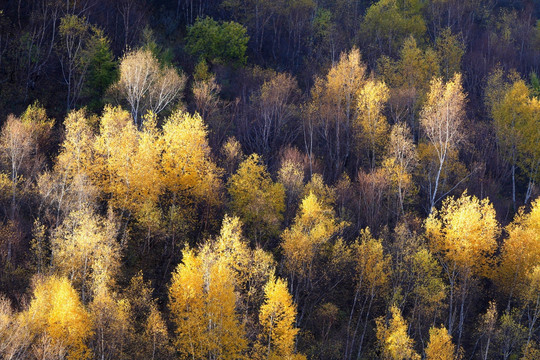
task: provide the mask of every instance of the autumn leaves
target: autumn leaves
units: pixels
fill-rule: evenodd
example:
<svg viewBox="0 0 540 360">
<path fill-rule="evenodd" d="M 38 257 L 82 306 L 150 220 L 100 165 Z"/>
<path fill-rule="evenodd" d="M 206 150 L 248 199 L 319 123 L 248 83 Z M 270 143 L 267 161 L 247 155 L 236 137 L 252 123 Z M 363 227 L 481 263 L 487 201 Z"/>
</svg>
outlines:
<svg viewBox="0 0 540 360">
<path fill-rule="evenodd" d="M 176 326 L 176 345 L 180 353 L 189 358 L 213 358 L 236 359 L 243 358 L 248 354 L 250 359 L 303 359 L 303 355 L 294 355 L 295 339 L 298 330 L 295 326 L 296 308 L 288 289 L 287 282 L 275 277 L 275 263 L 272 255 L 259 248 L 251 249 L 247 240 L 243 237 L 239 218 L 225 217 L 219 238 L 209 241 L 197 251 L 188 248 L 183 251 L 183 259 L 173 276 L 169 291 L 171 315 Z"/>
</svg>

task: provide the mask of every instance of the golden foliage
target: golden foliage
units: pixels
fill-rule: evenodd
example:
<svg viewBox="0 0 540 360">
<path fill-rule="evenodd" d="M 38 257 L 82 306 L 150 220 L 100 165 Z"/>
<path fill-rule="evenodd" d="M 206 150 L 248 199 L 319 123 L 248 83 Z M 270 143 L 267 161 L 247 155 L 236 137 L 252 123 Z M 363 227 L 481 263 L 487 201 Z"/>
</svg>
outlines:
<svg viewBox="0 0 540 360">
<path fill-rule="evenodd" d="M 117 294 L 112 291 L 105 286 L 100 286 L 89 306 L 89 311 L 92 321 L 94 335 L 92 343 L 94 352 L 97 358 L 101 358 L 120 359 L 126 347 L 129 343 L 131 332 L 130 303 L 125 299 L 120 299 Z"/>
<path fill-rule="evenodd" d="M 303 199 L 298 213 L 292 226 L 282 233 L 282 246 L 284 253 L 286 267 L 291 274 L 304 278 L 311 278 L 311 274 L 317 254 L 322 251 L 324 247 L 345 225 L 337 222 L 333 210 L 317 199 L 316 195 L 311 193 Z"/>
<path fill-rule="evenodd" d="M 275 271 L 275 261 L 272 255 L 259 248 L 252 250 L 249 246 L 249 242 L 242 236 L 242 223 L 238 217 L 230 217 L 226 215 L 223 221 L 220 234 L 216 240 L 212 245 L 212 256 L 216 256 L 226 266 L 231 270 L 237 291 L 238 296 L 242 299 L 244 307 L 248 308 L 253 300 L 258 302 L 262 296 L 262 290 L 269 278 Z"/>
<path fill-rule="evenodd" d="M 413 346 L 414 342 L 407 334 L 407 323 L 403 318 L 399 309 L 394 304 L 390 309 L 392 317 L 387 325 L 383 317 L 376 319 L 376 329 L 377 337 L 381 351 L 381 360 L 403 360 L 407 359 L 414 360 L 419 360 L 422 358 L 414 351 Z"/>
<path fill-rule="evenodd" d="M 506 227 L 508 235 L 503 244 L 501 258 L 501 263 L 498 273 L 498 278 L 502 291 L 513 293 L 517 295 L 525 295 L 529 288 L 528 275 L 532 273 L 534 267 L 540 264 L 540 198 L 534 201 L 530 213 L 525 213 L 524 208 L 520 209 L 513 222 Z"/>
<path fill-rule="evenodd" d="M 433 148 L 436 154 L 437 164 L 434 179 L 430 179 L 429 193 L 430 199 L 430 209 L 439 201 L 438 194 L 441 173 L 446 164 L 449 153 L 458 148 L 464 137 L 463 128 L 463 123 L 465 115 L 465 111 L 466 95 L 463 90 L 461 74 L 457 73 L 445 84 L 441 78 L 434 78 L 431 82 L 430 90 L 426 102 L 422 111 L 420 120 L 421 126 L 430 144 Z"/>
<path fill-rule="evenodd" d="M 434 327 L 430 328 L 429 333 L 430 337 L 429 342 L 425 350 L 426 356 L 426 360 L 457 360 L 461 359 L 461 356 L 457 356 L 455 346 L 452 342 L 452 338 L 445 327 L 443 326 L 440 328 L 436 328 Z"/>
<path fill-rule="evenodd" d="M 360 243 L 358 240 L 352 245 L 353 257 L 355 264 L 355 278 L 357 291 L 364 290 L 372 296 L 376 294 L 382 295 L 389 284 L 391 273 L 391 260 L 390 256 L 384 254 L 381 240 L 372 238 L 373 237 L 368 227 L 360 232 Z"/>
<path fill-rule="evenodd" d="M 188 356 L 193 359 L 216 358 L 233 359 L 242 358 L 246 347 L 246 342 L 243 327 L 239 320 L 235 310 L 235 306 L 237 298 L 234 291 L 234 277 L 227 264 L 212 256 L 205 256 L 204 252 L 198 255 L 193 250 L 185 249 L 183 253 L 183 259 L 173 275 L 172 283 L 169 289 L 170 307 L 177 334 L 176 343 L 177 350 L 184 356 Z"/>
<path fill-rule="evenodd" d="M 53 268 L 66 277 L 81 291 L 83 302 L 99 287 L 112 284 L 120 266 L 120 245 L 116 239 L 117 229 L 114 219 L 104 219 L 93 213 L 91 209 L 86 208 L 82 210 L 71 212 L 51 238 L 52 262 Z"/>
<path fill-rule="evenodd" d="M 271 278 L 265 286 L 265 303 L 260 307 L 259 320 L 262 330 L 260 338 L 261 344 L 266 354 L 266 359 L 301 359 L 302 356 L 294 355 L 294 341 L 299 329 L 294 327 L 297 312 L 291 296 L 287 289 L 287 284 L 285 280 Z"/>
<path fill-rule="evenodd" d="M 468 196 L 466 192 L 459 198 L 446 198 L 440 211 L 434 210 L 425 222 L 426 235 L 433 250 L 442 254 L 450 264 L 456 264 L 458 268 L 465 272 L 471 271 L 477 275 L 486 275 L 489 269 L 490 259 L 497 247 L 496 240 L 500 233 L 500 229 L 493 206 L 488 199 L 480 200 L 474 196 Z"/>
<path fill-rule="evenodd" d="M 369 79 L 359 91 L 357 108 L 358 106 L 357 122 L 360 128 L 362 136 L 369 153 L 370 167 L 374 168 L 376 164 L 376 155 L 381 157 L 386 141 L 387 143 L 388 124 L 386 118 L 383 114 L 384 106 L 389 97 L 389 89 L 384 82 Z"/>
<path fill-rule="evenodd" d="M 36 336 L 45 335 L 49 337 L 53 344 L 60 345 L 66 349 L 68 359 L 78 360 L 90 358 L 91 353 L 87 346 L 86 342 L 92 334 L 92 325 L 90 316 L 83 306 L 76 291 L 65 277 L 51 276 L 37 279 L 33 292 L 33 296 L 28 309 L 21 315 L 28 324 L 32 334 Z"/>
<path fill-rule="evenodd" d="M 180 110 L 173 113 L 166 121 L 163 127 L 163 151 L 161 163 L 163 173 L 164 188 L 172 193 L 185 195 L 214 204 L 219 203 L 219 190 L 221 186 L 220 176 L 222 172 L 211 159 L 210 149 L 207 138 L 208 130 L 199 114 L 191 115 Z"/>
</svg>

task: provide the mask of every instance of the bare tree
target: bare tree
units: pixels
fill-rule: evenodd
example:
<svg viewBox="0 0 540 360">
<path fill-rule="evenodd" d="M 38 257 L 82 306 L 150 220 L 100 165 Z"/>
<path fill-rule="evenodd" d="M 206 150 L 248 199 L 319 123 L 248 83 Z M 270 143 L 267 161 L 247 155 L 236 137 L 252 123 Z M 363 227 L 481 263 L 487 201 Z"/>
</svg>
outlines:
<svg viewBox="0 0 540 360">
<path fill-rule="evenodd" d="M 171 66 L 160 66 L 159 62 L 153 55 L 150 50 L 139 49 L 125 54 L 120 65 L 120 78 L 117 84 L 114 85 L 120 96 L 126 99 L 131 109 L 131 113 L 136 124 L 140 126 L 140 121 L 141 117 L 146 111 L 150 110 L 156 114 L 162 111 L 176 100 L 180 99 L 186 82 L 186 78 L 184 74 L 180 74 Z"/>
<path fill-rule="evenodd" d="M 299 89 L 295 78 L 286 73 L 278 73 L 269 80 L 264 82 L 255 98 L 255 103 L 257 120 L 253 124 L 251 128 L 251 136 L 247 139 L 253 149 L 262 154 L 267 155 L 273 153 L 282 145 L 286 145 L 293 141 L 297 133 L 293 125 L 293 120 L 297 113 L 297 107 L 293 104 L 299 95 Z"/>
</svg>

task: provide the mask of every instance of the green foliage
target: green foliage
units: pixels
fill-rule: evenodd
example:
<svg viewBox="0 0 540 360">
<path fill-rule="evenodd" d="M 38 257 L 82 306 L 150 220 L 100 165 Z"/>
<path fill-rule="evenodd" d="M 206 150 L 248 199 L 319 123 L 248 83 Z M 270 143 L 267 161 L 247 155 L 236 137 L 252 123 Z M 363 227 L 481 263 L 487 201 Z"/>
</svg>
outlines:
<svg viewBox="0 0 540 360">
<path fill-rule="evenodd" d="M 238 65 L 245 64 L 247 59 L 246 55 L 247 45 L 249 38 L 246 28 L 240 24 L 232 21 L 228 22 L 218 22 L 209 17 L 204 18 L 198 18 L 194 25 L 188 28 L 187 50 L 192 54 L 213 62 L 220 63 L 232 63 Z"/>
<path fill-rule="evenodd" d="M 420 42 L 422 40 L 426 31 L 426 25 L 422 13 L 424 2 L 419 0 L 380 0 L 368 8 L 361 26 L 361 32 L 368 46 L 381 52 L 388 55 L 395 55 L 403 42 L 404 39 L 411 35 Z"/>
<path fill-rule="evenodd" d="M 459 40 L 457 36 L 453 34 L 450 28 L 445 28 L 436 40 L 436 47 L 438 58 L 439 58 L 442 75 L 444 76 L 445 80 L 449 80 L 455 73 L 461 73 L 461 61 L 465 51 L 463 43 Z"/>
<path fill-rule="evenodd" d="M 102 98 L 107 89 L 119 78 L 118 64 L 114 59 L 110 46 L 110 40 L 105 36 L 101 30 L 97 30 L 90 40 L 90 43 L 87 56 L 89 57 L 88 74 L 85 86 L 84 93 L 89 99 L 88 109 L 91 111 L 98 111 L 102 109 L 104 105 Z"/>
</svg>

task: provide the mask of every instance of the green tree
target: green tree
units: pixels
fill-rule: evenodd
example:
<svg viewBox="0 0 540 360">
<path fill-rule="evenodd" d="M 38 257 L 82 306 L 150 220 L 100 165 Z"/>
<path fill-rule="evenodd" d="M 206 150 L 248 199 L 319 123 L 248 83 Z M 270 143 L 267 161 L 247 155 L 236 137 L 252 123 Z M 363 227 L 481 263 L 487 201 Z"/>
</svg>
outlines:
<svg viewBox="0 0 540 360">
<path fill-rule="evenodd" d="M 379 0 L 371 5 L 367 10 L 361 25 L 361 32 L 364 36 L 368 45 L 372 52 L 381 53 L 391 56 L 396 54 L 404 39 L 410 35 L 420 41 L 423 37 L 426 31 L 426 25 L 422 13 L 424 3 L 419 0 L 407 0 L 403 1 L 395 0 Z"/>
<path fill-rule="evenodd" d="M 227 22 L 218 22 L 209 17 L 197 19 L 194 25 L 188 27 L 187 44 L 187 48 L 190 53 L 201 57 L 209 61 L 220 63 L 231 63 L 240 65 L 245 63 L 247 59 L 246 55 L 247 45 L 249 39 L 246 28 L 240 24 L 233 21 Z"/>
<path fill-rule="evenodd" d="M 101 30 L 96 29 L 95 33 L 90 40 L 89 47 L 88 71 L 87 78 L 84 85 L 83 91 L 83 95 L 89 98 L 88 110 L 96 112 L 102 109 L 104 105 L 102 98 L 105 93 L 112 84 L 118 80 L 119 74 L 118 65 L 114 58 L 110 45 L 110 41 Z"/>
</svg>

